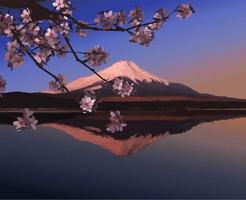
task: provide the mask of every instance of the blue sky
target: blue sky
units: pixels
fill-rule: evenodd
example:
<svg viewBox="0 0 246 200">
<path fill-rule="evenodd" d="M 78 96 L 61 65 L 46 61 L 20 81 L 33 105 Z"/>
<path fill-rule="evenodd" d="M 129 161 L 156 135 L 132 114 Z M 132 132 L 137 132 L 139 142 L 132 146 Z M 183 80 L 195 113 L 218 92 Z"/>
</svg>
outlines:
<svg viewBox="0 0 246 200">
<path fill-rule="evenodd" d="M 87 21 L 92 22 L 97 12 L 106 9 L 117 11 L 121 9 L 128 12 L 137 4 L 145 10 L 146 20 L 150 19 L 155 10 L 164 7 L 170 11 L 180 4 L 185 3 L 191 3 L 196 11 L 194 16 L 182 21 L 173 16 L 165 25 L 162 29 L 156 32 L 156 37 L 149 47 L 144 47 L 137 44 L 128 43 L 128 36 L 126 33 L 90 32 L 87 38 L 84 39 L 73 36 L 72 41 L 77 50 L 83 51 L 97 45 L 103 46 L 105 50 L 111 54 L 107 64 L 97 69 L 102 69 L 120 60 L 132 60 L 145 69 L 171 81 L 175 81 L 184 83 L 200 91 L 205 92 L 224 95 L 242 97 L 246 98 L 246 92 L 234 90 L 233 87 L 238 89 L 239 85 L 243 84 L 243 73 L 245 73 L 246 63 L 245 57 L 246 49 L 246 29 L 245 25 L 246 17 L 246 0 L 193 0 L 188 1 L 184 0 L 90 0 L 72 0 L 75 9 L 74 14 L 75 17 Z M 11 71 L 7 68 L 7 64 L 4 59 L 4 47 L 7 40 L 1 36 L 1 45 L 0 54 L 2 58 L 0 61 L 1 67 L 0 72 L 8 82 L 7 91 L 39 91 L 47 88 L 47 83 L 51 78 L 36 68 L 30 60 L 26 58 L 26 63 L 20 67 Z M 81 76 L 89 75 L 91 73 L 73 61 L 71 55 L 63 59 L 53 59 L 50 63 L 48 67 L 52 72 L 65 74 L 69 81 L 73 80 Z M 234 80 L 230 80 L 230 90 L 226 85 L 228 79 L 235 79 L 238 75 L 240 82 Z M 232 78 L 227 74 L 235 74 Z M 229 62 L 233 66 L 227 66 Z M 225 83 L 224 88 L 222 83 Z"/>
</svg>

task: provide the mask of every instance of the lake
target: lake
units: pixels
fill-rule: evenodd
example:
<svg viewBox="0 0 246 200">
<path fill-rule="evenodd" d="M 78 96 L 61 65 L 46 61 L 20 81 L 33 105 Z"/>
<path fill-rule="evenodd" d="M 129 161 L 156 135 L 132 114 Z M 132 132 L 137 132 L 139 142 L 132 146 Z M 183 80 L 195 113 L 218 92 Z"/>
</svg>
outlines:
<svg viewBox="0 0 246 200">
<path fill-rule="evenodd" d="M 0 198 L 7 198 L 246 198 L 246 117 L 203 116 L 190 118 L 176 117 L 158 120 L 131 121 L 122 133 L 106 134 L 103 121 L 91 121 L 86 123 L 78 117 L 42 123 L 36 131 L 27 129 L 17 133 L 14 127 L 6 123 L 0 124 L 0 155 L 1 159 L 0 170 Z"/>
</svg>

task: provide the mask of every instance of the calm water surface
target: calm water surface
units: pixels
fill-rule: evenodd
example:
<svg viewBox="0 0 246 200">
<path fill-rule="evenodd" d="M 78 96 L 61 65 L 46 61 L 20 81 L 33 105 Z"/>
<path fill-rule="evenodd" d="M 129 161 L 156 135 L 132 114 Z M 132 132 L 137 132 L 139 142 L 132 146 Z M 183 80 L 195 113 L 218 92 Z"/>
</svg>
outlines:
<svg viewBox="0 0 246 200">
<path fill-rule="evenodd" d="M 85 129 L 66 124 L 52 123 L 40 125 L 37 131 L 25 130 L 18 134 L 11 125 L 0 125 L 0 197 L 10 198 L 53 198 L 177 198 L 246 198 L 246 118 L 237 118 L 239 119 L 225 120 L 200 124 L 187 131 L 185 129 L 187 122 L 182 124 L 184 132 L 180 131 L 176 135 L 166 131 L 159 134 L 128 133 L 127 137 L 116 135 L 104 135 L 97 128 L 90 126 Z M 136 125 L 144 129 L 146 123 Z M 163 122 L 158 122 L 160 127 Z M 162 126 L 168 126 L 164 122 Z"/>
</svg>

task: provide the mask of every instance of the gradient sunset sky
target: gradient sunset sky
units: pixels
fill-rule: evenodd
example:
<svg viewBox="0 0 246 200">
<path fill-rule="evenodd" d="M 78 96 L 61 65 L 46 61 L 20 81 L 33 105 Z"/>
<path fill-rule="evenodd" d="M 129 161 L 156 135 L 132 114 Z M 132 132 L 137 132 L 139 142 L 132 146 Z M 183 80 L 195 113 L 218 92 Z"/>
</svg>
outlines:
<svg viewBox="0 0 246 200">
<path fill-rule="evenodd" d="M 156 32 L 156 37 L 149 47 L 143 47 L 137 44 L 129 43 L 127 38 L 129 37 L 126 33 L 90 32 L 86 39 L 75 37 L 71 39 L 77 50 L 83 51 L 98 45 L 103 46 L 105 50 L 111 54 L 108 63 L 97 69 L 100 70 L 120 60 L 131 60 L 146 70 L 172 82 L 179 82 L 187 85 L 198 91 L 218 95 L 223 95 L 235 97 L 246 98 L 246 92 L 245 88 L 246 82 L 246 0 L 192 0 L 188 1 L 184 0 L 72 0 L 73 4 L 76 9 L 74 12 L 75 17 L 90 22 L 94 19 L 97 11 L 108 10 L 118 11 L 122 8 L 123 10 L 128 12 L 137 4 L 145 10 L 146 20 L 150 20 L 154 12 L 158 9 L 164 7 L 170 11 L 180 4 L 185 3 L 191 3 L 196 11 L 195 15 L 185 20 L 179 20 L 174 16 L 166 23 L 162 29 Z M 1 45 L 0 54 L 2 58 L 0 62 L 1 67 L 0 72 L 8 82 L 7 91 L 21 91 L 32 92 L 44 90 L 51 78 L 36 68 L 32 62 L 26 58 L 24 65 L 11 71 L 7 68 L 7 64 L 4 58 L 5 46 L 8 39 L 1 37 Z M 68 56 L 64 59 L 52 59 L 48 67 L 52 72 L 65 74 L 68 80 L 71 81 L 82 76 L 91 74 L 87 69 L 83 69 L 73 60 L 71 56 Z"/>
</svg>

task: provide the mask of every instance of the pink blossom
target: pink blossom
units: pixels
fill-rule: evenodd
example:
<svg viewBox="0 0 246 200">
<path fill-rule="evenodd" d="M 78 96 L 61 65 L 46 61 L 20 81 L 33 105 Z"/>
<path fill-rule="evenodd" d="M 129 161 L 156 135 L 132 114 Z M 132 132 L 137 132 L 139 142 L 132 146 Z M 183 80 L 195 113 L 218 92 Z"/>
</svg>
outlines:
<svg viewBox="0 0 246 200">
<path fill-rule="evenodd" d="M 55 91 L 59 91 L 60 89 L 63 93 L 64 87 L 63 89 L 62 85 L 66 85 L 65 79 L 66 80 L 65 76 L 61 74 L 58 74 L 57 78 L 59 79 L 55 81 L 50 81 L 49 84 L 49 89 Z"/>
<path fill-rule="evenodd" d="M 14 67 L 18 67 L 22 65 L 23 63 L 24 65 L 23 54 L 19 53 L 15 51 L 10 51 L 8 50 L 5 55 L 5 59 L 8 61 L 9 65 L 9 67 L 13 68 Z"/>
<path fill-rule="evenodd" d="M 112 86 L 114 91 L 116 91 L 118 95 L 122 96 L 120 97 L 130 96 L 132 93 L 134 88 L 133 87 L 133 83 L 131 84 L 127 81 L 123 81 L 122 79 L 118 78 L 117 77 L 114 81 L 113 86 Z"/>
<path fill-rule="evenodd" d="M 51 4 L 55 7 L 56 7 L 56 10 L 59 10 L 65 7 L 64 0 L 54 0 L 56 1 Z"/>
<path fill-rule="evenodd" d="M 26 108 L 26 109 L 23 110 L 23 117 L 19 117 L 16 119 L 18 120 L 13 122 L 13 125 L 16 126 L 16 130 L 19 131 L 20 131 L 28 127 L 30 127 L 35 130 L 36 130 L 36 126 L 38 122 L 38 121 L 33 114 L 35 113 L 33 112 Z"/>
<path fill-rule="evenodd" d="M 51 54 L 51 51 L 47 48 L 45 49 L 43 49 L 35 54 L 34 57 L 34 58 L 39 64 L 46 63 L 48 58 Z"/>
<path fill-rule="evenodd" d="M 112 10 L 110 11 L 103 12 L 104 17 L 107 19 L 111 19 L 113 16 L 113 11 Z"/>
<path fill-rule="evenodd" d="M 94 104 L 96 100 L 97 99 L 90 98 L 92 97 L 84 96 L 80 102 L 80 107 L 83 111 L 92 112 L 92 109 Z"/>
<path fill-rule="evenodd" d="M 15 27 L 14 19 L 13 16 L 9 15 L 10 14 L 6 14 L 3 17 L 3 15 L 1 16 L 0 27 L 2 29 L 0 29 L 7 37 L 11 37 L 13 36 L 12 31 Z"/>
<path fill-rule="evenodd" d="M 138 43 L 142 45 L 148 46 L 150 42 L 154 39 L 154 32 L 151 30 L 146 26 L 147 27 L 142 27 L 138 29 L 134 32 L 132 34 L 129 39 L 129 41 L 134 43 Z"/>
<path fill-rule="evenodd" d="M 125 82 L 122 87 L 122 89 L 118 91 L 118 94 L 122 96 L 120 97 L 130 96 L 132 94 L 133 90 L 133 85 L 132 85 L 127 82 Z"/>
<path fill-rule="evenodd" d="M 57 37 L 57 33 L 51 28 L 48 28 L 46 33 L 45 34 L 46 38 L 49 39 L 55 39 Z"/>
<path fill-rule="evenodd" d="M 127 22 L 125 13 L 122 11 L 121 11 L 117 13 L 117 19 L 119 24 L 122 25 L 126 24 Z"/>
<path fill-rule="evenodd" d="M 191 16 L 195 13 L 195 11 L 191 5 L 189 4 L 182 4 L 182 5 L 178 7 L 177 12 L 177 18 L 181 19 L 185 19 Z"/>
<path fill-rule="evenodd" d="M 167 10 L 166 11 L 163 7 L 162 9 L 157 10 L 153 16 L 153 19 L 157 20 L 161 20 L 167 18 L 168 15 Z"/>
<path fill-rule="evenodd" d="M 117 77 L 114 81 L 113 88 L 113 90 L 122 90 L 123 84 L 123 80 L 122 80 L 118 78 Z"/>
<path fill-rule="evenodd" d="M 111 11 L 103 11 L 96 16 L 95 20 L 94 20 L 97 25 L 102 25 L 104 29 L 108 29 L 112 28 L 112 27 L 116 22 L 117 17 L 117 13 L 113 13 L 113 11 L 109 10 Z"/>
<path fill-rule="evenodd" d="M 26 9 L 24 9 L 21 15 L 22 18 L 24 23 L 27 23 L 33 20 L 31 18 L 30 15 L 30 11 L 27 7 Z"/>
<path fill-rule="evenodd" d="M 134 26 L 136 26 L 140 24 L 143 20 L 144 16 L 144 12 L 141 8 L 137 6 L 138 7 L 136 7 L 132 10 L 130 11 L 129 15 L 130 19 L 130 23 Z"/>
<path fill-rule="evenodd" d="M 109 55 L 108 53 L 104 51 L 102 47 L 98 46 L 95 46 L 94 48 L 90 50 L 85 54 L 85 58 L 89 59 L 89 61 L 90 65 L 94 67 L 99 66 L 103 63 L 106 63 L 106 60 Z"/>
<path fill-rule="evenodd" d="M 122 132 L 124 127 L 128 126 L 126 125 L 128 124 L 124 123 L 122 115 L 121 116 L 120 111 L 110 111 L 110 118 L 109 116 L 110 123 L 106 125 L 106 130 L 112 133 L 118 132 Z"/>
</svg>

